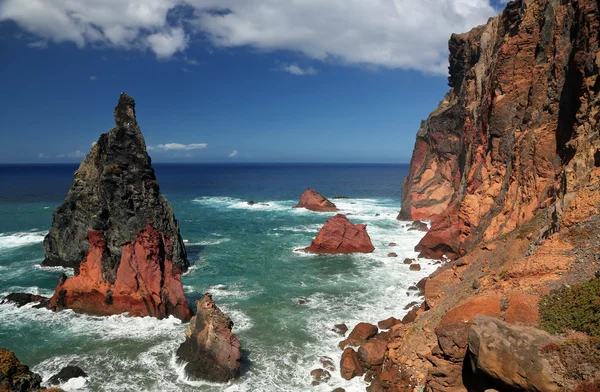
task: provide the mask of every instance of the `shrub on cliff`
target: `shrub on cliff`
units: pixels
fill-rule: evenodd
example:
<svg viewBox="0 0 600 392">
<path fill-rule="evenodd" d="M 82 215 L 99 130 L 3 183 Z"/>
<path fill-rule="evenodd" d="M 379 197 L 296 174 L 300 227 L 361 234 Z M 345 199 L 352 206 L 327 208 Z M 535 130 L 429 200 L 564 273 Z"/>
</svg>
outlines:
<svg viewBox="0 0 600 392">
<path fill-rule="evenodd" d="M 581 331 L 593 336 L 600 337 L 600 278 L 595 278 L 590 281 L 578 284 L 571 287 L 566 287 L 552 292 L 540 300 L 540 322 L 542 328 L 551 333 L 562 333 L 568 330 Z"/>
</svg>

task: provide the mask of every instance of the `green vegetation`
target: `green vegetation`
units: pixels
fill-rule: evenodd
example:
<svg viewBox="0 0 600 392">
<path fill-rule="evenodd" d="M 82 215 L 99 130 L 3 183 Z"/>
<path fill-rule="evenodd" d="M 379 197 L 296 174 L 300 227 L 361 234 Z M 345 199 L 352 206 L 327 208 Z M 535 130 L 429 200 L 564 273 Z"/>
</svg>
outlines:
<svg viewBox="0 0 600 392">
<path fill-rule="evenodd" d="M 569 330 L 584 332 L 592 336 L 600 337 L 600 278 L 595 278 L 590 281 L 557 290 L 544 297 L 540 302 L 540 323 L 542 328 L 550 333 L 563 333 Z"/>
</svg>

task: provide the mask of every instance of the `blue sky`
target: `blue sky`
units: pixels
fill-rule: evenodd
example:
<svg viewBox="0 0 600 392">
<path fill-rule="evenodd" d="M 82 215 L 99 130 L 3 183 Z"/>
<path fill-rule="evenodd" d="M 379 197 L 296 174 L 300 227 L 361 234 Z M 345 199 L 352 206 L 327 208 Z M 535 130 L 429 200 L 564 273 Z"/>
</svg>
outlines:
<svg viewBox="0 0 600 392">
<path fill-rule="evenodd" d="M 499 3 L 489 4 L 487 0 L 425 0 L 417 5 L 403 0 L 345 0 L 279 2 L 272 0 L 125 0 L 89 0 L 4 0 L 0 5 L 0 162 L 79 162 L 97 138 L 113 126 L 112 112 L 121 90 L 135 97 L 137 117 L 155 162 L 409 162 L 418 125 L 435 108 L 446 92 L 446 43 L 451 32 L 468 30 L 498 12 Z"/>
</svg>

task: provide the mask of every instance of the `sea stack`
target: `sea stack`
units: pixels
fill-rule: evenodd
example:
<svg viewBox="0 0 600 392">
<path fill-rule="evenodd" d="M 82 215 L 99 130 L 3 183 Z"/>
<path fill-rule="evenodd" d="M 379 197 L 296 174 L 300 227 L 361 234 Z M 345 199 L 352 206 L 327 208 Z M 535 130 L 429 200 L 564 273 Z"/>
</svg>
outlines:
<svg viewBox="0 0 600 392">
<path fill-rule="evenodd" d="M 101 136 L 75 174 L 75 179 L 64 203 L 55 211 L 51 228 L 44 241 L 45 265 L 58 265 L 75 268 L 75 276 L 71 278 L 62 277 L 48 306 L 55 310 L 68 308 L 76 311 L 100 315 L 119 314 L 125 312 L 135 316 L 151 316 L 162 318 L 171 315 L 187 321 L 192 315 L 186 302 L 180 278 L 182 272 L 188 268 L 186 253 L 171 206 L 161 193 L 146 148 L 145 142 L 135 117 L 135 104 L 132 98 L 122 92 L 114 114 L 116 127 Z"/>
<path fill-rule="evenodd" d="M 352 224 L 344 214 L 338 214 L 333 217 L 328 219 L 310 246 L 304 249 L 306 252 L 321 254 L 338 254 L 361 253 L 370 253 L 375 249 L 367 232 L 365 224 Z"/>
<path fill-rule="evenodd" d="M 306 188 L 308 189 L 302 194 L 299 203 L 293 208 L 303 208 L 314 211 L 321 212 L 334 212 L 338 211 L 336 205 L 316 191 L 310 188 Z"/>
<path fill-rule="evenodd" d="M 107 133 L 102 134 L 74 175 L 74 181 L 63 204 L 54 211 L 51 228 L 44 240 L 45 259 L 42 264 L 48 266 L 59 266 L 77 268 L 85 258 L 91 246 L 86 234 L 90 231 L 102 231 L 115 268 L 118 263 L 122 245 L 127 242 L 135 241 L 137 232 L 145 227 L 148 221 L 169 240 L 173 249 L 172 261 L 184 273 L 189 266 L 185 249 L 171 205 L 161 193 L 142 134 L 135 115 L 135 103 L 132 97 L 122 93 L 114 112 L 116 126 Z"/>
<path fill-rule="evenodd" d="M 186 332 L 186 341 L 182 343 L 177 351 L 177 356 L 182 360 L 188 362 L 185 367 L 186 374 L 192 378 L 220 382 L 225 382 L 240 375 L 240 343 L 236 335 L 232 333 L 233 322 L 216 306 L 210 294 L 206 294 L 196 302 L 197 308 L 197 314 L 191 319 L 189 328 Z"/>
</svg>

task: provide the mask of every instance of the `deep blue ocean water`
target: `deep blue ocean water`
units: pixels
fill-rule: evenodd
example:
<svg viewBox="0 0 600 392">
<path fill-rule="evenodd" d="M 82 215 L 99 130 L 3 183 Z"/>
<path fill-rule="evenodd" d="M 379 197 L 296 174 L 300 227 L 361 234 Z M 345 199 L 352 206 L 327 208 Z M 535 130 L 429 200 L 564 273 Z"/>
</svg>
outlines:
<svg viewBox="0 0 600 392">
<path fill-rule="evenodd" d="M 243 376 L 225 385 L 188 380 L 173 354 L 184 338 L 185 325 L 174 319 L 131 318 L 126 316 L 93 317 L 66 311 L 58 313 L 26 307 L 19 309 L 11 305 L 0 305 L 0 346 L 10 349 L 46 379 L 68 364 L 79 365 L 90 375 L 87 380 L 76 380 L 62 387 L 68 390 L 93 391 L 327 391 L 343 386 L 347 391 L 364 390 L 366 384 L 360 380 L 344 381 L 336 370 L 328 385 L 311 387 L 310 370 L 320 367 L 320 356 L 330 356 L 338 365 L 341 353 L 337 346 L 340 338 L 330 330 L 335 323 L 347 323 L 351 328 L 359 321 L 376 322 L 391 316 L 399 318 L 405 314 L 404 306 L 417 298 L 407 289 L 436 268 L 430 263 L 421 259 L 422 271 L 413 273 L 402 262 L 405 257 L 417 257 L 413 249 L 423 234 L 407 231 L 407 223 L 395 220 L 399 209 L 401 184 L 408 171 L 408 165 L 256 164 L 252 165 L 180 164 L 156 164 L 155 168 L 162 191 L 173 205 L 192 266 L 182 279 L 190 302 L 209 291 L 217 303 L 232 319 L 243 347 Z M 15 291 L 51 295 L 61 272 L 70 272 L 59 268 L 41 268 L 39 264 L 43 258 L 42 240 L 50 225 L 52 213 L 64 198 L 71 184 L 76 165 L 26 166 L 0 165 L 0 297 Z M 331 213 L 318 213 L 292 208 L 308 185 L 329 198 L 342 194 L 350 199 L 333 200 L 353 223 L 366 223 L 376 250 L 369 255 L 313 256 L 296 250 L 309 244 Z M 398 258 L 387 257 L 390 252 L 398 253 Z M 258 203 L 248 206 L 249 199 Z"/>
</svg>

